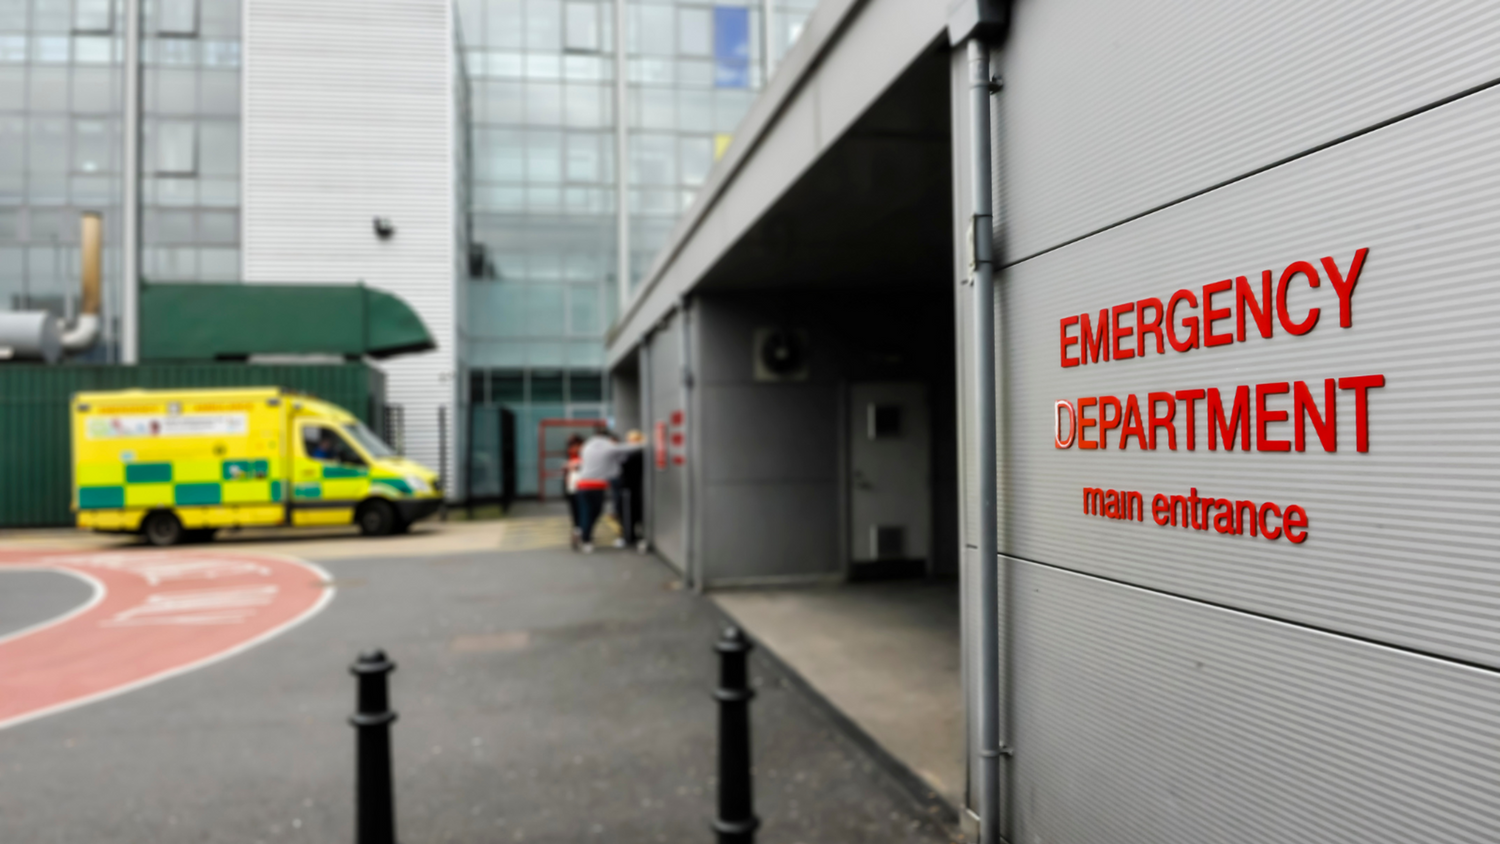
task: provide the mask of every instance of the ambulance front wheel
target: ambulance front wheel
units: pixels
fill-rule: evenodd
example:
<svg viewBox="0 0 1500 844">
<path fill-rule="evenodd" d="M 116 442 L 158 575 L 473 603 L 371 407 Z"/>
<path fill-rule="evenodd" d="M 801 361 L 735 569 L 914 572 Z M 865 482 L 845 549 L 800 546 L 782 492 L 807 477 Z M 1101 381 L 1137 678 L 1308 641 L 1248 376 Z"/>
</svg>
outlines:
<svg viewBox="0 0 1500 844">
<path fill-rule="evenodd" d="M 180 522 L 174 514 L 168 511 L 156 511 L 147 516 L 142 526 L 142 535 L 149 544 L 158 547 L 163 547 L 175 545 L 183 541 L 185 532 Z"/>
<path fill-rule="evenodd" d="M 397 531 L 398 517 L 393 507 L 387 502 L 380 500 L 371 500 L 362 505 L 357 514 L 357 520 L 361 533 L 366 536 L 387 536 Z"/>
</svg>

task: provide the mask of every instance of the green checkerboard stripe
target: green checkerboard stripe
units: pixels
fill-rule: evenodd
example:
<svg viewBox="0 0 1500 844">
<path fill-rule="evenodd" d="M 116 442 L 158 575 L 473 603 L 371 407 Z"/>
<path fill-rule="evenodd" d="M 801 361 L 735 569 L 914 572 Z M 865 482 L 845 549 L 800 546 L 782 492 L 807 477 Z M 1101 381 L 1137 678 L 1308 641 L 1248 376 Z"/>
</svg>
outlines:
<svg viewBox="0 0 1500 844">
<path fill-rule="evenodd" d="M 174 503 L 180 506 L 191 506 L 214 505 L 221 503 L 222 497 L 221 485 L 213 482 L 178 484 L 174 487 Z"/>
<path fill-rule="evenodd" d="M 102 487 L 82 487 L 79 491 L 79 505 L 81 509 L 116 509 L 124 506 L 125 495 L 124 486 L 104 486 Z"/>
<path fill-rule="evenodd" d="M 173 478 L 172 464 L 167 462 L 160 462 L 156 463 L 136 463 L 125 465 L 125 478 L 127 483 L 162 483 L 171 482 Z"/>
</svg>

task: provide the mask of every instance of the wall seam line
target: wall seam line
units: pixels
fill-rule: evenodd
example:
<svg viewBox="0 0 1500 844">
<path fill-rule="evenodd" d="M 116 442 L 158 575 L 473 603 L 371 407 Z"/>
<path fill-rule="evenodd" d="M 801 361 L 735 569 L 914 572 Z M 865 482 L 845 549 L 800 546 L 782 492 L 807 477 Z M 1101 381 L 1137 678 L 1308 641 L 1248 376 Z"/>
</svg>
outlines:
<svg viewBox="0 0 1500 844">
<path fill-rule="evenodd" d="M 1013 261 L 1000 265 L 1000 269 L 1008 269 L 1099 235 L 1221 189 L 1393 125 L 1483 92 L 1500 84 L 1500 78 L 1495 78 L 1399 114 L 1384 119 L 1210 185 L 1026 255 Z"/>
</svg>

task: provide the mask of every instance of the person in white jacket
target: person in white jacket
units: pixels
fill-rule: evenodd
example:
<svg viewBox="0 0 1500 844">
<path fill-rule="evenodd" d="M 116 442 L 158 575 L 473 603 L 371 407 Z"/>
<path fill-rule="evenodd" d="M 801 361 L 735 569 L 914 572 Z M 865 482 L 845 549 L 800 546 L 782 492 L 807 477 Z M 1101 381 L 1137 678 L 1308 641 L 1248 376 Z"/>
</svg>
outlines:
<svg viewBox="0 0 1500 844">
<path fill-rule="evenodd" d="M 583 553 L 593 553 L 592 537 L 595 524 L 603 512 L 606 495 L 611 483 L 619 477 L 624 460 L 632 453 L 644 449 L 644 443 L 619 444 L 617 436 L 601 427 L 585 442 L 580 454 L 580 464 L 576 477 L 576 484 L 580 515 L 580 529 Z"/>
</svg>

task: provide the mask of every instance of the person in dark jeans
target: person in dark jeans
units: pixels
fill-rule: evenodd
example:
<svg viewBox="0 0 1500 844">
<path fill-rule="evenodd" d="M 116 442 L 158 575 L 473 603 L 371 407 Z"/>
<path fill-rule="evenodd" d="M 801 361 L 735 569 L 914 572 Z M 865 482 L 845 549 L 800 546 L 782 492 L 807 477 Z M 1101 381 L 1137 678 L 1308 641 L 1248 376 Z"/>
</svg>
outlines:
<svg viewBox="0 0 1500 844">
<path fill-rule="evenodd" d="M 602 427 L 584 443 L 580 458 L 580 466 L 576 486 L 579 496 L 581 523 L 581 550 L 585 553 L 593 553 L 593 528 L 603 512 L 606 495 L 613 481 L 619 476 L 621 465 L 629 455 L 645 448 L 643 443 L 620 444 L 612 433 Z"/>
<path fill-rule="evenodd" d="M 645 550 L 640 531 L 644 526 L 643 455 L 642 451 L 632 451 L 623 459 L 619 477 L 611 482 L 615 511 L 621 525 L 622 535 L 616 546 L 621 547 L 639 546 L 639 550 Z M 640 431 L 632 431 L 626 436 L 629 444 L 643 444 L 644 438 Z"/>
</svg>

